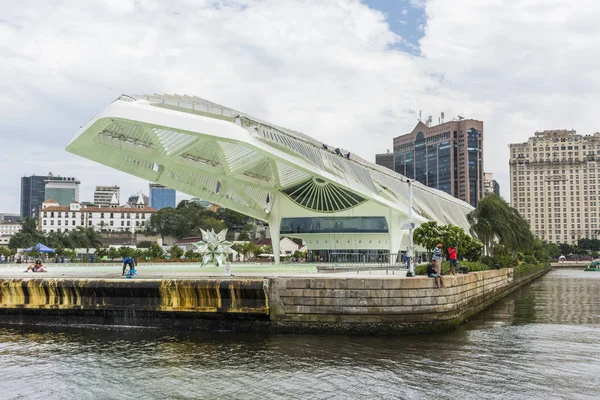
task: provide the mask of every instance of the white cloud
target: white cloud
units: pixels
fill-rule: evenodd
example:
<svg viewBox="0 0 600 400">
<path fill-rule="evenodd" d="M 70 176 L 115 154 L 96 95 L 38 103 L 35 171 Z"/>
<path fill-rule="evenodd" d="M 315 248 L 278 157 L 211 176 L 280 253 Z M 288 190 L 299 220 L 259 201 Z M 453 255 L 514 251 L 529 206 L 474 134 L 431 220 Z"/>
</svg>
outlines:
<svg viewBox="0 0 600 400">
<path fill-rule="evenodd" d="M 416 122 L 415 109 L 433 114 L 462 115 L 485 120 L 486 168 L 499 178 L 504 195 L 508 196 L 508 142 L 524 141 L 537 129 L 573 127 L 586 134 L 598 129 L 592 109 L 600 84 L 595 69 L 599 38 L 595 24 L 600 11 L 595 2 L 587 0 L 575 7 L 568 1 L 476 1 L 412 0 L 411 5 L 425 7 L 427 18 L 421 43 L 422 58 L 389 49 L 401 39 L 390 31 L 383 14 L 355 0 L 276 0 L 132 1 L 41 1 L 5 4 L 0 19 L 0 166 L 4 172 L 0 185 L 0 211 L 18 211 L 19 179 L 24 174 L 52 172 L 82 179 L 82 200 L 90 199 L 94 184 L 120 184 L 124 194 L 147 189 L 146 182 L 68 154 L 63 149 L 77 129 L 121 93 L 189 93 L 236 108 L 283 126 L 296 129 L 329 143 L 342 143 L 351 151 L 368 159 L 391 146 L 392 137 L 410 131 Z"/>
</svg>

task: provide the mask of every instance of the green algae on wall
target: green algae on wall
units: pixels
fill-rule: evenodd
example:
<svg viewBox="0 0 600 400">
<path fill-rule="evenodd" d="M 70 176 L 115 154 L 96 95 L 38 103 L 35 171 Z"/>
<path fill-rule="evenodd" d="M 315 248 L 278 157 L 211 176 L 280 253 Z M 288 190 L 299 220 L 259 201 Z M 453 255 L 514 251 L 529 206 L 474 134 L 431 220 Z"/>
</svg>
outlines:
<svg viewBox="0 0 600 400">
<path fill-rule="evenodd" d="M 162 280 L 139 280 L 65 279 L 41 279 L 15 278 L 0 280 L 0 309 L 117 310 L 130 309 L 152 311 L 166 311 L 212 313 L 268 314 L 268 300 L 263 280 L 198 279 Z"/>
</svg>

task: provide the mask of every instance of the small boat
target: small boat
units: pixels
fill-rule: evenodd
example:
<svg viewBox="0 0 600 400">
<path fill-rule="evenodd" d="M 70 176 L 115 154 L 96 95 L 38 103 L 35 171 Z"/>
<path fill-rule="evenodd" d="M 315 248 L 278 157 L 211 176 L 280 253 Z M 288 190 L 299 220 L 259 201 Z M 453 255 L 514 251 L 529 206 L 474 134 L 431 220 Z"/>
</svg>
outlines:
<svg viewBox="0 0 600 400">
<path fill-rule="evenodd" d="M 584 271 L 596 271 L 600 272 L 600 260 L 593 260 L 588 267 L 585 268 Z"/>
</svg>

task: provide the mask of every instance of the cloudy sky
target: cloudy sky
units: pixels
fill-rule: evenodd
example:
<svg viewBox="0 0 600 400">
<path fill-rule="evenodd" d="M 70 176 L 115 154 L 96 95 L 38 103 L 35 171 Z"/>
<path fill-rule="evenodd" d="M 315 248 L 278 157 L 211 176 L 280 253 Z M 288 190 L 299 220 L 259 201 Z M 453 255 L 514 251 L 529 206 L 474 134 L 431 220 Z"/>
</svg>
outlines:
<svg viewBox="0 0 600 400">
<path fill-rule="evenodd" d="M 525 141 L 537 130 L 571 127 L 586 135 L 600 130 L 595 112 L 600 91 L 600 76 L 597 72 L 600 44 L 600 2 L 593 0 L 568 1 L 556 0 L 197 0 L 0 0 L 0 212 L 19 212 L 20 176 L 50 172 L 82 180 L 80 201 L 91 200 L 94 186 L 120 184 L 122 196 L 147 189 L 147 182 L 64 152 L 64 148 L 78 128 L 122 93 L 162 93 L 193 94 L 313 136 L 325 142 L 337 143 L 371 161 L 376 153 L 391 149 L 393 137 L 413 130 L 420 110 L 436 119 L 440 112 L 484 120 L 485 167 L 500 182 L 502 194 L 508 199 L 508 143 Z"/>
</svg>

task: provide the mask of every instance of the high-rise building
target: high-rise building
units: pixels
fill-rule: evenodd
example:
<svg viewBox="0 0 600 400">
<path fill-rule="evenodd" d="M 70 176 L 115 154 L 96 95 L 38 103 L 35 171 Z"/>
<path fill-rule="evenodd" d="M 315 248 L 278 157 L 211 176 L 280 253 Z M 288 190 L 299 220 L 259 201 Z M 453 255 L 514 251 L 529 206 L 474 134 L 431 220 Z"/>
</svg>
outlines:
<svg viewBox="0 0 600 400">
<path fill-rule="evenodd" d="M 140 195 L 142 198 L 141 202 L 143 202 L 143 204 L 150 204 L 149 197 L 145 195 L 140 192 L 141 193 L 130 195 L 126 204 L 126 207 L 136 207 L 140 202 Z"/>
<path fill-rule="evenodd" d="M 389 169 L 394 170 L 394 154 L 390 152 L 388 149 L 387 153 L 377 154 L 375 156 L 375 160 L 376 164 L 383 166 Z"/>
<path fill-rule="evenodd" d="M 149 183 L 150 204 L 151 208 L 158 210 L 168 207 L 176 207 L 176 191 L 159 184 Z"/>
<path fill-rule="evenodd" d="M 45 181 L 48 176 L 39 176 L 33 175 L 29 177 L 21 177 L 21 189 L 20 212 L 21 218 L 37 216 L 42 203 L 44 201 L 45 189 Z"/>
<path fill-rule="evenodd" d="M 52 176 L 51 172 L 45 180 L 45 193 L 44 200 L 54 200 L 58 202 L 60 206 L 69 206 L 74 201 L 79 201 L 79 188 L 80 182 L 73 177 Z"/>
<path fill-rule="evenodd" d="M 483 177 L 484 175 L 483 187 L 484 185 L 484 196 L 495 193 L 494 192 L 494 183 L 493 174 L 489 172 L 484 172 Z"/>
<path fill-rule="evenodd" d="M 495 180 L 493 180 L 493 193 L 497 195 L 498 196 L 500 196 L 500 188 L 499 183 Z"/>
<path fill-rule="evenodd" d="M 430 126 L 420 121 L 411 133 L 394 138 L 394 170 L 408 178 L 415 179 L 427 186 L 441 190 L 474 206 L 483 196 L 483 122 L 477 120 L 460 118 L 434 126 Z"/>
<path fill-rule="evenodd" d="M 113 198 L 113 194 L 116 195 L 117 201 L 120 201 L 120 186 L 96 186 L 94 193 L 94 199 L 93 203 L 98 206 L 103 207 L 109 207 L 110 203 Z"/>
<path fill-rule="evenodd" d="M 524 143 L 510 144 L 510 182 L 511 206 L 517 209 L 522 216 L 529 221 L 532 232 L 538 237 L 549 242 L 575 244 L 581 238 L 595 239 L 600 228 L 600 207 L 597 202 L 600 191 L 600 133 L 584 136 L 576 134 L 576 130 L 547 130 L 536 133 Z"/>
</svg>

